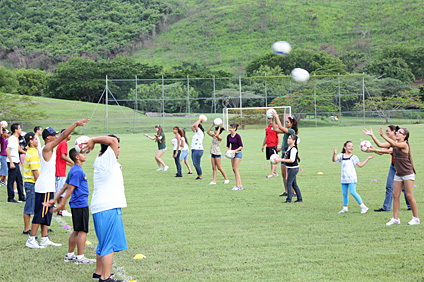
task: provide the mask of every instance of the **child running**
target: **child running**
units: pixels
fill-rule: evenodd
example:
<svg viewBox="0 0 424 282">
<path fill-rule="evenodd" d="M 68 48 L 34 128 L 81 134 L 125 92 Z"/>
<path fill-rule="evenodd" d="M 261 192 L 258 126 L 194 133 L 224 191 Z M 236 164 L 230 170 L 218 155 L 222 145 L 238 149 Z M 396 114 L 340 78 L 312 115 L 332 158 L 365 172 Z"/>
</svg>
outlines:
<svg viewBox="0 0 424 282">
<path fill-rule="evenodd" d="M 241 137 L 238 133 L 236 133 L 239 124 L 230 124 L 229 128 L 230 134 L 227 135 L 227 143 L 226 152 L 231 149 L 233 153 L 234 158 L 231 159 L 232 168 L 235 175 L 236 181 L 236 186 L 235 186 L 230 190 L 243 190 L 243 188 L 240 175 L 238 170 L 240 163 L 242 159 L 242 153 L 243 145 Z"/>
<path fill-rule="evenodd" d="M 224 184 L 228 184 L 229 180 L 221 166 L 221 152 L 219 146 L 222 140 L 222 138 L 220 135 L 224 129 L 223 127 L 222 129 L 222 122 L 219 126 L 215 127 L 214 135 L 213 133 L 212 135 L 211 130 L 214 125 L 214 123 L 212 123 L 212 124 L 208 130 L 207 129 L 207 134 L 212 137 L 212 143 L 210 151 L 211 156 L 211 160 L 213 172 L 213 180 L 208 184 L 211 185 L 215 185 L 216 183 L 217 171 L 217 167 L 222 174 L 225 180 L 224 179 Z"/>
<path fill-rule="evenodd" d="M 356 192 L 357 176 L 354 165 L 356 165 L 361 168 L 371 159 L 375 156 L 369 156 L 364 162 L 360 162 L 357 156 L 352 154 L 353 150 L 353 143 L 350 141 L 346 141 L 343 146 L 343 149 L 341 153 L 337 155 L 337 149 L 335 146 L 332 161 L 341 163 L 341 182 L 343 197 L 343 209 L 338 213 L 344 213 L 348 212 L 348 190 L 351 194 L 356 200 L 360 204 L 361 214 L 368 212 L 368 207 L 364 204 L 359 194 Z"/>
<path fill-rule="evenodd" d="M 161 158 L 161 157 L 166 151 L 166 141 L 164 132 L 161 126 L 160 125 L 156 125 L 155 127 L 156 133 L 153 138 L 147 134 L 144 134 L 146 137 L 157 142 L 158 146 L 158 149 L 155 155 L 155 160 L 157 163 L 159 168 L 155 171 L 166 171 L 169 167 L 165 165 L 165 164 Z"/>
</svg>

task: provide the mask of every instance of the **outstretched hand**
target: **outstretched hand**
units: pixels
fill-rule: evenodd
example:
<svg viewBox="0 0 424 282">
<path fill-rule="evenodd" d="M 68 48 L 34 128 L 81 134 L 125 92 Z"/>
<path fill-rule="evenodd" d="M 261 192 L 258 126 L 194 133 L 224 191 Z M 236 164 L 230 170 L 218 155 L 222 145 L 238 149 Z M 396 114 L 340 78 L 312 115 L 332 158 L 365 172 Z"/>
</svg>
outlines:
<svg viewBox="0 0 424 282">
<path fill-rule="evenodd" d="M 380 126 L 379 133 L 382 137 L 384 134 L 383 130 Z"/>
<path fill-rule="evenodd" d="M 373 134 L 373 133 L 371 126 L 369 130 L 365 129 L 362 130 L 365 135 L 367 135 L 372 136 Z"/>
<path fill-rule="evenodd" d="M 337 154 L 337 147 L 334 147 L 333 151 L 334 149 L 334 154 Z"/>
<path fill-rule="evenodd" d="M 91 137 L 87 142 L 83 143 L 82 144 L 81 154 L 82 152 L 83 154 L 91 152 L 94 148 L 95 143 L 94 142 Z"/>
<path fill-rule="evenodd" d="M 85 126 L 85 125 L 89 120 L 89 118 L 87 118 L 76 122 L 76 125 L 79 126 Z"/>
</svg>

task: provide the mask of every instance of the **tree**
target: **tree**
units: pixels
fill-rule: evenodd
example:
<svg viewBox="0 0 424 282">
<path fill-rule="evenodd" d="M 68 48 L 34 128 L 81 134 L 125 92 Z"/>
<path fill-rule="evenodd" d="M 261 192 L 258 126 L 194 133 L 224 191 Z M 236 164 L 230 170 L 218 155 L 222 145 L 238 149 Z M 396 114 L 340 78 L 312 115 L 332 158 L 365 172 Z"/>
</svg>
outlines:
<svg viewBox="0 0 424 282">
<path fill-rule="evenodd" d="M 0 92 L 9 93 L 14 93 L 19 84 L 17 80 L 16 81 L 16 76 L 14 72 L 9 70 L 4 67 L 0 66 Z"/>
<path fill-rule="evenodd" d="M 415 77 L 415 78 L 420 79 L 424 78 L 424 46 L 414 47 L 410 47 L 390 46 L 384 48 L 382 52 L 381 59 L 385 59 L 402 58 L 406 63 Z"/>
<path fill-rule="evenodd" d="M 365 69 L 367 73 L 375 75 L 379 78 L 392 78 L 400 80 L 406 82 L 411 82 L 415 80 L 415 78 L 411 70 L 406 62 L 401 58 L 389 58 L 375 61 L 366 66 Z"/>
<path fill-rule="evenodd" d="M 37 96 L 41 96 L 43 90 L 48 76 L 45 71 L 38 70 L 34 69 L 17 69 L 13 72 L 15 72 L 17 81 L 19 82 L 17 89 L 17 93 L 22 95 Z"/>
<path fill-rule="evenodd" d="M 32 101 L 31 97 L 23 95 L 17 95 L 0 93 L 0 120 L 31 120 L 46 119 L 47 117 L 46 113 L 34 111 L 33 107 L 36 103 Z"/>
</svg>

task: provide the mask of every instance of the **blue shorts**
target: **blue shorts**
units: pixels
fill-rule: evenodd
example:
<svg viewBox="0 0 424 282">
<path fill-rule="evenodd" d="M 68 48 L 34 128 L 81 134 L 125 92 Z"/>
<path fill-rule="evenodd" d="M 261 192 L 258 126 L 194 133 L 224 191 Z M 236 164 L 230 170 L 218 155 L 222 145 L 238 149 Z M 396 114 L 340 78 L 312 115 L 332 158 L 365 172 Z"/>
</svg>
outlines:
<svg viewBox="0 0 424 282">
<path fill-rule="evenodd" d="M 7 176 L 8 174 L 7 157 L 8 156 L 0 156 L 0 166 L 1 164 L 0 172 L 0 176 Z"/>
<path fill-rule="evenodd" d="M 96 250 L 96 254 L 102 257 L 111 253 L 120 251 L 128 249 L 124 228 L 122 218 L 122 213 L 120 208 L 116 208 L 114 209 L 108 210 L 96 213 L 93 214 L 94 227 L 98 241 L 99 242 Z"/>
<path fill-rule="evenodd" d="M 242 151 L 240 151 L 236 152 L 234 159 L 235 158 L 242 159 Z"/>
<path fill-rule="evenodd" d="M 188 161 L 189 150 L 182 150 L 180 156 L 180 161 Z"/>
<path fill-rule="evenodd" d="M 221 158 L 221 155 L 217 155 L 211 154 L 211 158 Z"/>
<path fill-rule="evenodd" d="M 58 194 L 63 187 L 66 182 L 66 177 L 60 177 L 56 176 L 55 189 L 56 187 L 56 195 Z M 66 193 L 66 190 L 61 196 L 62 198 L 65 197 Z"/>
<path fill-rule="evenodd" d="M 24 182 L 24 188 L 26 196 L 26 199 L 24 209 L 24 214 L 32 215 L 34 214 L 35 198 L 35 183 L 28 182 Z"/>
<path fill-rule="evenodd" d="M 52 213 L 48 210 L 52 208 L 45 207 L 42 203 L 44 202 L 47 203 L 52 199 L 54 199 L 54 192 L 49 192 L 45 193 L 35 193 L 34 215 L 32 222 L 34 224 L 38 224 L 50 226 L 52 217 Z"/>
</svg>

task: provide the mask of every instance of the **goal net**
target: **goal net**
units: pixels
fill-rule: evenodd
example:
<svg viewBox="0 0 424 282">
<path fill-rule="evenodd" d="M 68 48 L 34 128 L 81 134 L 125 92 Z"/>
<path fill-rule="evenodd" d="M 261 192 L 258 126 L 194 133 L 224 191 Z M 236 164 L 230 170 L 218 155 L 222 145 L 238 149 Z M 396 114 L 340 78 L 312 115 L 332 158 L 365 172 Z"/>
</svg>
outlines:
<svg viewBox="0 0 424 282">
<path fill-rule="evenodd" d="M 228 129 L 230 124 L 234 123 L 238 123 L 241 129 L 258 129 L 266 127 L 268 125 L 266 113 L 268 109 L 275 109 L 280 118 L 280 120 L 285 127 L 286 119 L 287 117 L 291 116 L 291 106 L 276 106 L 274 107 L 259 107 L 237 108 L 223 108 L 223 125 L 227 127 L 224 128 Z"/>
</svg>

